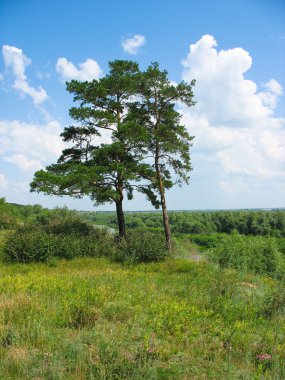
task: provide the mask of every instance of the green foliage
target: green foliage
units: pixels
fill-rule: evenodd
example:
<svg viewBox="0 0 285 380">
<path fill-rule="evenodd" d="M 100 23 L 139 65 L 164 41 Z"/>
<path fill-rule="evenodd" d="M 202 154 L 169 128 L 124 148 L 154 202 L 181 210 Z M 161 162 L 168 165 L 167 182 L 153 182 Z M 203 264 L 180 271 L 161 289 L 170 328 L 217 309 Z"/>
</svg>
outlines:
<svg viewBox="0 0 285 380">
<path fill-rule="evenodd" d="M 285 286 L 284 277 L 282 283 L 281 281 L 278 288 L 269 288 L 265 294 L 260 310 L 260 314 L 268 318 L 277 315 L 285 315 Z"/>
<path fill-rule="evenodd" d="M 78 213 L 73 212 L 66 209 L 56 209 L 38 216 L 33 222 L 19 227 L 15 230 L 11 232 L 5 240 L 3 249 L 4 259 L 9 262 L 30 262 L 34 261 L 41 262 L 48 262 L 55 258 L 60 258 L 69 259 L 80 256 L 94 256 L 109 255 L 112 251 L 114 244 L 113 235 L 109 233 L 106 229 L 96 229 L 90 224 L 83 220 Z"/>
<path fill-rule="evenodd" d="M 223 239 L 223 235 L 219 234 L 209 235 L 191 234 L 190 238 L 189 236 L 191 242 L 193 242 L 199 246 L 199 248 L 204 249 L 202 250 L 208 249 L 214 247 L 219 244 L 219 242 Z"/>
<path fill-rule="evenodd" d="M 181 103 L 189 107 L 194 106 L 193 96 L 193 88 L 195 84 L 195 79 L 189 84 L 185 82 L 181 82 L 175 86 L 168 78 L 168 71 L 159 69 L 159 64 L 156 62 L 150 65 L 142 75 L 141 92 L 142 100 L 141 104 L 135 104 L 134 118 L 138 120 L 146 129 L 148 138 L 148 151 L 153 157 L 154 178 L 152 179 L 154 187 L 159 193 L 164 192 L 164 188 L 170 188 L 176 183 L 181 184 L 184 180 L 187 184 L 188 182 L 191 169 L 189 148 L 191 147 L 193 138 L 189 135 L 185 126 L 181 124 L 181 116 L 175 108 L 176 103 Z M 176 174 L 176 182 L 171 179 L 171 170 Z M 160 185 L 158 178 L 161 178 L 162 182 Z"/>
<path fill-rule="evenodd" d="M 79 213 L 63 208 L 64 209 L 45 210 L 29 219 L 29 223 L 19 227 L 9 233 L 4 242 L 3 247 L 3 251 L 4 259 L 8 262 L 19 262 L 23 263 L 36 262 L 45 262 L 54 263 L 52 260 L 57 258 L 70 259 L 82 256 L 104 256 L 113 257 L 116 261 L 132 263 L 156 261 L 164 259 L 166 255 L 164 240 L 161 234 L 155 234 L 145 231 L 131 231 L 128 237 L 124 239 L 118 239 L 117 244 L 114 235 L 103 228 L 97 228 L 88 221 L 84 220 Z"/>
<path fill-rule="evenodd" d="M 139 230 L 129 231 L 126 238 L 120 240 L 117 247 L 116 251 L 114 253 L 113 259 L 119 262 L 130 263 L 151 262 L 160 261 L 166 258 L 167 254 L 165 243 L 164 239 L 162 235 L 157 235 L 147 231 Z"/>
<path fill-rule="evenodd" d="M 87 222 L 83 220 L 79 213 L 69 211 L 61 215 L 57 212 L 51 213 L 47 220 L 46 220 L 44 224 L 42 219 L 37 221 L 42 223 L 43 223 L 45 230 L 49 233 L 58 234 L 67 234 L 86 235 L 90 235 L 95 230 L 92 224 Z"/>
<path fill-rule="evenodd" d="M 235 268 L 242 272 L 251 272 L 261 274 L 266 274 L 282 276 L 284 263 L 284 259 L 278 248 L 278 246 L 275 239 L 271 238 L 247 236 L 241 235 L 234 231 L 231 235 L 224 236 L 220 242 L 215 247 L 208 251 L 207 255 L 209 259 L 218 264 L 223 268 L 230 267 Z"/>
<path fill-rule="evenodd" d="M 0 198 L 0 229 L 8 229 L 13 228 L 19 224 L 21 219 L 21 214 L 18 208 L 14 205 L 9 204 L 5 202 L 5 198 Z"/>
<path fill-rule="evenodd" d="M 22 262 L 22 263 L 34 261 L 46 261 L 54 255 L 54 251 L 57 246 L 57 241 L 50 235 L 46 234 L 43 230 L 39 229 L 32 231 L 28 228 L 29 229 L 23 228 L 25 229 L 18 229 L 14 232 L 10 234 L 5 243 L 4 250 L 4 257 L 5 261 L 12 262 Z"/>
</svg>

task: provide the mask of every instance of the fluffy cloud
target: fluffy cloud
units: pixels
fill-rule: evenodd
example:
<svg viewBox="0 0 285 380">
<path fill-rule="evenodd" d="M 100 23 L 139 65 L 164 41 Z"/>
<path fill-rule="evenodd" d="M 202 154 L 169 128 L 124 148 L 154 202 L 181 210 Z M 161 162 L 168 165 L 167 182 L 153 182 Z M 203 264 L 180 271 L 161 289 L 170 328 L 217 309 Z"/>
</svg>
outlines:
<svg viewBox="0 0 285 380">
<path fill-rule="evenodd" d="M 59 135 L 62 129 L 59 123 L 55 121 L 50 122 L 45 125 L 31 124 L 15 121 L 0 121 L 0 156 L 7 162 L 9 162 L 15 165 L 24 171 L 30 171 L 39 169 L 46 164 L 52 162 L 58 158 L 63 148 L 63 144 Z"/>
<path fill-rule="evenodd" d="M 139 34 L 136 34 L 132 36 L 134 37 L 124 38 L 122 38 L 121 45 L 124 51 L 130 54 L 137 54 L 139 49 L 146 43 L 146 40 L 144 36 Z"/>
<path fill-rule="evenodd" d="M 48 97 L 46 92 L 41 86 L 37 89 L 29 85 L 27 77 L 25 73 L 27 66 L 31 64 L 31 59 L 24 55 L 22 49 L 8 45 L 4 45 L 2 48 L 3 57 L 5 66 L 11 69 L 15 78 L 13 85 L 15 89 L 20 91 L 21 94 L 25 94 L 30 96 L 33 100 L 36 105 L 37 105 L 45 101 Z"/>
<path fill-rule="evenodd" d="M 211 173 L 219 174 L 218 178 L 212 178 L 224 192 L 231 193 L 250 190 L 249 185 L 260 181 L 269 181 L 279 183 L 281 179 L 285 179 L 284 165 L 285 159 L 285 120 L 275 116 L 274 112 L 278 98 L 283 92 L 282 86 L 274 79 L 269 80 L 264 86 L 264 91 L 258 93 L 256 82 L 245 79 L 244 74 L 251 68 L 252 60 L 248 52 L 240 48 L 218 51 L 215 39 L 209 35 L 205 35 L 196 43 L 191 45 L 187 57 L 181 62 L 184 68 L 183 79 L 190 82 L 194 77 L 197 81 L 194 92 L 197 103 L 190 111 L 181 108 L 184 123 L 190 126 L 190 133 L 196 136 L 193 149 L 193 154 L 199 154 L 207 164 L 208 177 L 211 177 Z"/>
<path fill-rule="evenodd" d="M 100 67 L 96 61 L 92 59 L 88 59 L 84 62 L 79 64 L 79 69 L 73 63 L 69 61 L 65 58 L 58 58 L 56 65 L 56 69 L 59 74 L 63 80 L 69 80 L 73 79 L 81 81 L 90 81 L 94 79 L 98 79 L 102 73 L 102 71 Z"/>
<path fill-rule="evenodd" d="M 26 172 L 31 171 L 33 172 L 37 170 L 43 169 L 43 167 L 40 161 L 39 160 L 29 159 L 24 155 L 22 154 L 17 154 L 9 157 L 3 157 L 4 161 L 8 162 L 15 165 L 21 170 Z"/>
<path fill-rule="evenodd" d="M 258 93 L 258 97 L 261 99 L 262 103 L 270 109 L 273 110 L 276 108 L 276 104 L 279 96 L 283 94 L 283 89 L 281 85 L 274 79 L 270 79 L 264 86 L 264 88 L 268 91 Z"/>
<path fill-rule="evenodd" d="M 13 121 L 0 121 L 0 161 L 1 159 L 16 166 L 21 170 L 25 172 L 38 170 L 51 163 L 56 162 L 62 151 L 67 145 L 62 140 L 60 136 L 62 128 L 58 121 L 51 121 L 44 125 L 21 122 L 16 120 Z M 98 137 L 94 139 L 94 143 L 109 143 L 111 140 L 111 131 L 103 131 L 101 139 Z"/>
</svg>

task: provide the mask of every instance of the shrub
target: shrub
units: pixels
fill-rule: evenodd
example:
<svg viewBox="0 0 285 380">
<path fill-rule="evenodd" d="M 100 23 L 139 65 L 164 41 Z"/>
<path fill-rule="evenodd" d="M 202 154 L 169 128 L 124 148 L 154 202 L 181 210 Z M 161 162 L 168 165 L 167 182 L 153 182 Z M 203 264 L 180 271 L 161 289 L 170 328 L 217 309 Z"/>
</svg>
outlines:
<svg viewBox="0 0 285 380">
<path fill-rule="evenodd" d="M 217 245 L 207 252 L 207 255 L 210 260 L 217 263 L 222 267 L 232 267 L 243 272 L 251 272 L 261 274 L 282 275 L 282 268 L 284 259 L 278 249 L 277 242 L 273 238 L 250 236 L 246 236 L 233 232 L 232 234 L 224 237 Z"/>
<path fill-rule="evenodd" d="M 47 232 L 53 233 L 56 234 L 71 234 L 88 235 L 92 234 L 93 230 L 94 230 L 93 226 L 89 223 L 83 220 L 80 216 L 75 214 L 70 215 L 58 218 L 52 219 L 48 223 L 45 228 Z"/>
<path fill-rule="evenodd" d="M 37 214 L 32 216 L 29 220 L 30 224 L 40 226 L 44 228 L 46 232 L 57 234 L 75 234 L 86 235 L 90 234 L 93 230 L 93 225 L 89 222 L 83 219 L 81 215 L 78 212 L 62 208 L 63 209 L 45 210 Z"/>
<path fill-rule="evenodd" d="M 129 263 L 151 262 L 163 260 L 167 255 L 165 244 L 164 237 L 144 230 L 135 230 L 131 231 L 129 230 L 126 238 L 119 241 L 116 251 L 114 253 L 113 258 L 115 261 Z"/>
<path fill-rule="evenodd" d="M 53 257 L 54 242 L 52 242 L 52 237 L 48 235 L 41 229 L 29 230 L 26 228 L 19 228 L 14 232 L 9 235 L 5 243 L 4 248 L 4 259 L 9 262 L 21 262 L 25 263 L 33 261 L 47 261 L 49 257 Z"/>
<path fill-rule="evenodd" d="M 113 246 L 113 237 L 106 230 L 92 230 L 88 235 L 72 234 L 58 234 L 47 232 L 43 227 L 27 226 L 17 229 L 7 237 L 4 247 L 4 259 L 9 262 L 19 262 L 26 263 L 34 261 L 39 262 L 45 262 L 49 261 L 53 258 L 60 258 L 69 259 L 80 256 L 100 256 L 109 254 Z"/>
</svg>

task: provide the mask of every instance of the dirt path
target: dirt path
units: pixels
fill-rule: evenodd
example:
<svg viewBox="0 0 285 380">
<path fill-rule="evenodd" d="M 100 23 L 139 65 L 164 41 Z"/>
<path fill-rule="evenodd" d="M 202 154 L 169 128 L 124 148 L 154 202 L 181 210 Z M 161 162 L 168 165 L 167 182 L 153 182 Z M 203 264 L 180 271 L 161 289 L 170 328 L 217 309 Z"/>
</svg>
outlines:
<svg viewBox="0 0 285 380">
<path fill-rule="evenodd" d="M 205 260 L 205 259 L 202 255 L 200 251 L 197 247 L 193 246 L 189 246 L 187 250 L 185 250 L 185 252 L 179 256 L 181 258 L 196 262 L 199 262 Z"/>
</svg>

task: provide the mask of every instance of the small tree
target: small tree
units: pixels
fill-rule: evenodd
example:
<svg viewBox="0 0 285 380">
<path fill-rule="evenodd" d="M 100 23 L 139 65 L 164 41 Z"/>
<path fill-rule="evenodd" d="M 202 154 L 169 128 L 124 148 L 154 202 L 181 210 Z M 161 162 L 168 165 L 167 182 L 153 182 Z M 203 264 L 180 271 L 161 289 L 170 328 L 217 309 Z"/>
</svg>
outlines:
<svg viewBox="0 0 285 380">
<path fill-rule="evenodd" d="M 168 250 L 172 250 L 170 225 L 167 210 L 165 194 L 165 190 L 170 188 L 177 182 L 180 186 L 184 180 L 187 184 L 189 180 L 189 173 L 192 169 L 191 167 L 189 150 L 193 137 L 189 136 L 185 126 L 181 124 L 181 115 L 176 111 L 175 106 L 178 102 L 185 104 L 189 107 L 194 105 L 192 88 L 195 84 L 194 80 L 189 84 L 182 82 L 176 85 L 171 83 L 167 77 L 167 71 L 160 71 L 158 63 L 153 63 L 148 67 L 147 71 L 142 74 L 141 85 L 141 99 L 137 104 L 132 106 L 133 119 L 137 119 L 137 124 L 143 124 L 147 130 L 148 140 L 148 151 L 153 159 L 153 175 L 150 179 L 152 189 L 158 192 L 162 209 L 166 243 Z M 176 181 L 172 180 L 172 170 L 176 175 Z"/>
<path fill-rule="evenodd" d="M 120 236 L 125 236 L 125 221 L 123 209 L 124 192 L 130 200 L 135 187 L 152 199 L 153 195 L 150 186 L 137 185 L 133 184 L 142 177 L 148 177 L 152 174 L 150 166 L 142 162 L 143 147 L 146 136 L 145 129 L 131 119 L 128 111 L 132 103 L 132 97 L 138 93 L 139 77 L 139 69 L 137 63 L 130 61 L 114 61 L 109 63 L 110 73 L 101 79 L 90 82 L 79 82 L 73 80 L 67 84 L 67 90 L 74 95 L 74 101 L 80 101 L 80 105 L 70 109 L 70 115 L 78 124 L 65 128 L 61 135 L 64 141 L 73 145 L 63 151 L 57 163 L 49 166 L 44 170 L 37 171 L 31 184 L 31 191 L 45 192 L 45 194 L 66 195 L 77 197 L 89 196 L 98 204 L 109 202 L 115 202 Z M 108 144 L 95 145 L 94 139 L 103 130 L 110 130 L 112 143 Z"/>
</svg>

